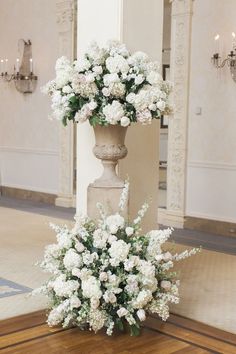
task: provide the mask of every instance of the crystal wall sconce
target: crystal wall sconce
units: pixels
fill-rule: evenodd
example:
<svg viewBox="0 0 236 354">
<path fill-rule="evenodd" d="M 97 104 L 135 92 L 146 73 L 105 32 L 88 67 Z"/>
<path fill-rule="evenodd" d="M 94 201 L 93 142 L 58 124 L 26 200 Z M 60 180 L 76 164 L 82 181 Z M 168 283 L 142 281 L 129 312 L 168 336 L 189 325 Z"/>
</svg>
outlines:
<svg viewBox="0 0 236 354">
<path fill-rule="evenodd" d="M 229 68 L 231 73 L 232 79 L 236 82 L 236 36 L 234 32 L 232 32 L 232 49 L 226 58 L 222 60 L 219 53 L 219 38 L 220 38 L 219 34 L 216 35 L 214 39 L 215 39 L 215 55 L 214 53 L 211 59 L 213 64 L 217 69 L 219 69 L 223 68 L 226 64 Z"/>
<path fill-rule="evenodd" d="M 15 83 L 15 86 L 18 91 L 25 94 L 34 92 L 37 83 L 38 77 L 34 73 L 33 68 L 32 49 L 32 45 L 30 40 L 26 41 L 20 38 L 19 43 L 19 47 L 21 46 L 23 47 L 21 61 L 18 57 L 16 60 L 16 63 L 14 67 L 14 70 L 12 74 L 8 73 L 8 59 L 1 59 L 0 64 L 1 64 L 0 71 L 1 72 L 0 79 L 4 82 L 8 83 L 12 81 Z"/>
</svg>

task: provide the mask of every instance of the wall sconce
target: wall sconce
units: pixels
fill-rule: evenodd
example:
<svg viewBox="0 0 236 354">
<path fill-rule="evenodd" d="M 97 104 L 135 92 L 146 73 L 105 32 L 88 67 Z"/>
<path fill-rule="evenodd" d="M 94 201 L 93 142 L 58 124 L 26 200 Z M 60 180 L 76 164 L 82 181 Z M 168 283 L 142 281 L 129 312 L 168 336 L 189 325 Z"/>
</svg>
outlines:
<svg viewBox="0 0 236 354">
<path fill-rule="evenodd" d="M 222 68 L 227 64 L 227 65 L 230 69 L 231 75 L 233 80 L 236 82 L 236 35 L 233 31 L 232 33 L 232 49 L 228 55 L 223 61 L 221 58 L 219 52 L 219 38 L 220 38 L 219 34 L 216 35 L 214 39 L 215 39 L 215 53 L 211 59 L 213 64 L 217 69 L 221 69 Z"/>
<path fill-rule="evenodd" d="M 16 65 L 14 66 L 14 70 L 13 74 L 8 74 L 8 59 L 1 59 L 0 64 L 1 64 L 0 71 L 1 72 L 0 79 L 4 82 L 8 82 L 14 81 L 16 89 L 20 92 L 25 94 L 27 93 L 31 93 L 35 90 L 38 78 L 38 77 L 34 75 L 33 68 L 32 49 L 32 45 L 30 40 L 26 41 L 20 38 L 18 45 L 22 44 L 23 46 L 22 56 L 21 61 L 18 57 L 16 60 Z"/>
</svg>

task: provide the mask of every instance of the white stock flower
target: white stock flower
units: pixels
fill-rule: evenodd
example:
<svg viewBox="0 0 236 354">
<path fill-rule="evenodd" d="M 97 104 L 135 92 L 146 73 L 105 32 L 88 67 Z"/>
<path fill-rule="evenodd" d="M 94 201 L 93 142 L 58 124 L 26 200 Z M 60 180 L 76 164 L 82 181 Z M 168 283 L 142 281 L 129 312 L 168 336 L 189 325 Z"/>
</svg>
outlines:
<svg viewBox="0 0 236 354">
<path fill-rule="evenodd" d="M 137 117 L 137 121 L 144 125 L 151 124 L 152 118 L 152 116 L 149 110 L 147 109 L 140 111 L 137 112 L 136 117 Z"/>
<path fill-rule="evenodd" d="M 93 245 L 94 247 L 102 249 L 106 247 L 106 243 L 108 239 L 109 234 L 105 231 L 100 229 L 98 229 L 94 231 L 93 236 Z"/>
<path fill-rule="evenodd" d="M 64 317 L 64 313 L 61 311 L 57 309 L 59 308 L 55 308 L 51 310 L 48 316 L 47 321 L 48 325 L 51 326 L 55 326 L 62 322 L 62 321 Z"/>
</svg>

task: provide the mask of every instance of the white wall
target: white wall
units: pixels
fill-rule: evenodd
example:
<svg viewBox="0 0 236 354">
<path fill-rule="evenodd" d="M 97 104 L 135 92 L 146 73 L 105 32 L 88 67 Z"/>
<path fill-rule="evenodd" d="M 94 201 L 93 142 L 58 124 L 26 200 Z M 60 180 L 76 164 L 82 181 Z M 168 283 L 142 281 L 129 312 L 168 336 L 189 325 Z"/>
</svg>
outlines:
<svg viewBox="0 0 236 354">
<path fill-rule="evenodd" d="M 191 62 L 189 117 L 188 151 L 187 186 L 187 215 L 212 219 L 236 222 L 236 84 L 231 77 L 227 67 L 218 71 L 212 66 L 210 59 L 214 51 L 214 37 L 216 33 L 220 34 L 222 54 L 225 58 L 231 48 L 231 35 L 232 31 L 236 32 L 236 0 L 195 0 L 194 5 L 194 10 L 192 28 L 192 39 Z M 196 115 L 195 111 L 197 107 L 202 107 L 202 115 Z"/>
<path fill-rule="evenodd" d="M 24 95 L 16 91 L 13 83 L 7 84 L 1 83 L 0 88 L 0 169 L 2 185 L 51 193 L 57 193 L 58 189 L 58 123 L 50 121 L 47 117 L 50 111 L 50 100 L 40 92 L 40 87 L 50 79 L 54 78 L 54 67 L 58 51 L 58 39 L 56 19 L 56 0 L 0 0 L 0 58 L 9 58 L 9 67 L 12 71 L 18 49 L 18 38 L 31 39 L 35 71 L 39 78 L 36 91 L 32 94 Z"/>
</svg>

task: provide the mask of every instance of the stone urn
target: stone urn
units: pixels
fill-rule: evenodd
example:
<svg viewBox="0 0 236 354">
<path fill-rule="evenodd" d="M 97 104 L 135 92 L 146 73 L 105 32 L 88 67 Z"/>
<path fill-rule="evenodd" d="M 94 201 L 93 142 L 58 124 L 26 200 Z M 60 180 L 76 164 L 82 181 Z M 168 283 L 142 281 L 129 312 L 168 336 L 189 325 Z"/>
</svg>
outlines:
<svg viewBox="0 0 236 354">
<path fill-rule="evenodd" d="M 127 127 L 123 127 L 119 125 L 111 125 L 105 126 L 97 125 L 94 127 L 95 139 L 96 144 L 93 149 L 93 152 L 96 158 L 100 159 L 103 165 L 103 172 L 100 178 L 96 179 L 92 185 L 94 187 L 112 187 L 119 188 L 124 186 L 124 181 L 117 175 L 116 171 L 116 167 L 119 159 L 123 159 L 128 153 L 127 149 L 124 143 L 127 130 Z"/>
</svg>

